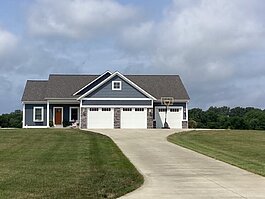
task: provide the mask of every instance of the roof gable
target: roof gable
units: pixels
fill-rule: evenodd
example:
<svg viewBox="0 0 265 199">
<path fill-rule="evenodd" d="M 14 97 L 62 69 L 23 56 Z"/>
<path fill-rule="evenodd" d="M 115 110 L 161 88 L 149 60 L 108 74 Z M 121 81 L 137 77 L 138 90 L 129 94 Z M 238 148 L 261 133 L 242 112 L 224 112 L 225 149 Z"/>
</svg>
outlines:
<svg viewBox="0 0 265 199">
<path fill-rule="evenodd" d="M 78 100 L 79 100 L 85 97 L 95 97 L 96 93 L 100 91 L 101 89 L 105 89 L 105 92 L 110 92 L 110 94 L 109 96 L 113 97 L 116 95 L 113 93 L 118 93 L 127 98 L 130 98 L 128 94 L 125 94 L 123 88 L 121 91 L 117 91 L 113 92 L 110 85 L 112 81 L 117 79 L 117 78 L 123 81 L 124 82 L 126 87 L 129 88 L 129 84 L 132 89 L 131 88 L 130 92 L 137 90 L 139 92 L 135 92 L 131 94 L 132 96 L 139 97 L 145 97 L 150 98 L 155 100 L 156 98 L 151 95 L 134 83 L 118 72 L 115 72 L 109 77 L 93 88 L 78 98 Z M 102 97 L 102 95 L 101 94 L 97 95 Z M 139 94 L 138 95 L 135 95 L 135 94 Z M 141 94 L 140 96 L 139 93 Z M 125 91 L 126 93 L 126 90 Z M 90 95 L 91 94 L 93 95 Z"/>
</svg>

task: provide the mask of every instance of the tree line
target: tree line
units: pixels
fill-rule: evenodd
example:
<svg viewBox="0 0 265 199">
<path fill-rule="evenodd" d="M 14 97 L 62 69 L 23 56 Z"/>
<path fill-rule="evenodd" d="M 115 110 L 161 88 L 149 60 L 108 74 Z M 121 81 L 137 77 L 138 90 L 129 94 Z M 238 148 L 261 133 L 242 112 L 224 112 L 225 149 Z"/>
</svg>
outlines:
<svg viewBox="0 0 265 199">
<path fill-rule="evenodd" d="M 199 108 L 194 108 L 189 110 L 189 128 L 199 128 L 220 129 L 246 129 L 261 130 L 265 130 L 265 111 L 257 108 L 250 107 L 244 108 L 240 107 L 230 108 L 226 106 L 221 107 L 211 107 L 207 110 L 203 110 Z M 0 115 L 0 127 L 3 128 L 11 127 L 12 128 L 22 128 L 22 110 L 16 110 L 8 114 L 4 114 Z"/>
<path fill-rule="evenodd" d="M 22 128 L 22 111 L 20 110 L 15 110 L 15 111 L 8 114 L 4 114 L 0 115 L 0 127 L 3 128 Z"/>
<path fill-rule="evenodd" d="M 199 108 L 194 108 L 189 110 L 189 128 L 198 128 L 221 129 L 246 129 L 261 130 L 265 130 L 265 110 L 260 109 L 252 107 L 248 107 L 244 108 L 240 107 L 230 108 L 226 106 L 221 107 L 211 107 L 205 111 Z"/>
</svg>

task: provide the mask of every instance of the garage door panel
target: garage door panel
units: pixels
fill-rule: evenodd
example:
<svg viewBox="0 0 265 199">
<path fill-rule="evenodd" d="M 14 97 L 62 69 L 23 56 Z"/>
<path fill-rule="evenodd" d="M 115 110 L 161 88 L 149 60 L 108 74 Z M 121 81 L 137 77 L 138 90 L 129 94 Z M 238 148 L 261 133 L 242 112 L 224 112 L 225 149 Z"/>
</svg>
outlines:
<svg viewBox="0 0 265 199">
<path fill-rule="evenodd" d="M 182 128 L 182 109 L 183 111 L 182 107 L 169 107 L 167 111 L 167 122 L 170 128 Z M 166 108 L 164 107 L 156 107 L 155 112 L 156 124 L 156 128 L 162 128 L 164 125 L 166 112 Z"/>
<path fill-rule="evenodd" d="M 122 108 L 121 111 L 121 128 L 147 128 L 147 109 L 145 108 Z"/>
<path fill-rule="evenodd" d="M 89 108 L 88 111 L 88 128 L 114 128 L 114 112 L 113 108 Z"/>
</svg>

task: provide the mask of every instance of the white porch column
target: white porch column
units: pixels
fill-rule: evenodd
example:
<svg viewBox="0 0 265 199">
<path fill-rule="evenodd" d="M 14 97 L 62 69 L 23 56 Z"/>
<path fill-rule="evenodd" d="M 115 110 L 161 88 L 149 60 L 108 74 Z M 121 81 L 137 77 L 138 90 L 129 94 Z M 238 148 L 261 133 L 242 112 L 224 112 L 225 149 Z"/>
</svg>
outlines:
<svg viewBox="0 0 265 199">
<path fill-rule="evenodd" d="M 47 101 L 47 127 L 49 127 L 49 101 Z"/>
<path fill-rule="evenodd" d="M 25 128 L 25 104 L 26 103 L 22 102 L 23 106 L 22 114 L 23 114 L 22 124 L 22 128 Z"/>
</svg>

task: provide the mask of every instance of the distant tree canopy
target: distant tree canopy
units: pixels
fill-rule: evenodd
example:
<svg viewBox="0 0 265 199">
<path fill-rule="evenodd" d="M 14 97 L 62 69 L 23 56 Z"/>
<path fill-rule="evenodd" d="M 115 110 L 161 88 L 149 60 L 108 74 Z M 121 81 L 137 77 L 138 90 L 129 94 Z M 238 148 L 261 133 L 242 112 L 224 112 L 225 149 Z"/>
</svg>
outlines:
<svg viewBox="0 0 265 199">
<path fill-rule="evenodd" d="M 251 107 L 244 108 L 240 107 L 236 107 L 231 109 L 225 106 L 223 107 L 210 107 L 208 110 L 204 111 L 198 108 L 194 108 L 189 110 L 189 128 L 200 128 L 221 129 L 246 129 L 261 130 L 265 130 L 265 110 L 263 110 Z"/>
<path fill-rule="evenodd" d="M 8 114 L 4 114 L 0 115 L 0 127 L 3 128 L 8 128 L 6 127 L 15 128 L 21 128 L 22 126 L 22 111 L 20 110 L 15 110 L 15 111 Z"/>
</svg>

